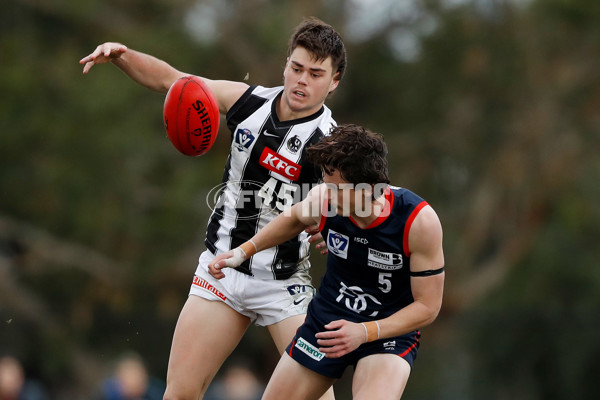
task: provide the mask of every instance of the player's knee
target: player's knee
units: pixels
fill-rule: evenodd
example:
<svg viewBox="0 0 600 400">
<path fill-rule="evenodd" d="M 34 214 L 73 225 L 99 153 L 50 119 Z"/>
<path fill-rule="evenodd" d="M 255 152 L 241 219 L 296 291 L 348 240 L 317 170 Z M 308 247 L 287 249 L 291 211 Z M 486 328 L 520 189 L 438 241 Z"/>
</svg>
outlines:
<svg viewBox="0 0 600 400">
<path fill-rule="evenodd" d="M 209 382 L 203 381 L 201 387 L 179 387 L 171 385 L 167 385 L 164 396 L 163 395 L 163 400 L 196 400 L 202 398 L 208 387 Z"/>
</svg>

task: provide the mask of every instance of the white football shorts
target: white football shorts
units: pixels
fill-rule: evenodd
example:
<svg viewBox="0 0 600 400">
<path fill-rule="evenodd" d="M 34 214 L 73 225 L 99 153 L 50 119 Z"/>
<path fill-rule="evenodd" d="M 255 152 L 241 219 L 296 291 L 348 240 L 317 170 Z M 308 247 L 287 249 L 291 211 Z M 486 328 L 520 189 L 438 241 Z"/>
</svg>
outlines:
<svg viewBox="0 0 600 400">
<path fill-rule="evenodd" d="M 200 255 L 198 265 L 189 294 L 213 301 L 222 301 L 241 314 L 250 318 L 256 325 L 263 326 L 271 325 L 293 316 L 306 313 L 308 304 L 315 294 L 315 289 L 311 283 L 311 278 L 307 270 L 299 271 L 287 280 L 260 279 L 247 275 L 231 268 L 224 269 L 225 278 L 219 280 L 212 277 L 208 271 L 208 264 L 215 256 L 207 250 Z"/>
</svg>

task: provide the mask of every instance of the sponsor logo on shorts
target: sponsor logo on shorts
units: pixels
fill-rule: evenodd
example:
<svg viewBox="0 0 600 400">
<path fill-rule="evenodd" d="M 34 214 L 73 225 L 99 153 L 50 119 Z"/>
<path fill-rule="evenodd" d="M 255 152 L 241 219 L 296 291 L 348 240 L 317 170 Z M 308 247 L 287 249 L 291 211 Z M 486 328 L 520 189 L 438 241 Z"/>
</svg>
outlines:
<svg viewBox="0 0 600 400">
<path fill-rule="evenodd" d="M 193 280 L 193 285 L 199 287 L 208 291 L 225 301 L 227 297 L 213 286 L 205 280 L 197 276 L 195 276 Z"/>
<path fill-rule="evenodd" d="M 377 268 L 387 270 L 397 270 L 402 268 L 403 264 L 403 259 L 401 254 L 385 252 L 383 252 L 370 248 L 369 247 L 368 258 L 368 265 Z"/>
<path fill-rule="evenodd" d="M 313 359 L 319 361 L 326 356 L 325 355 L 325 354 L 320 352 L 318 349 L 306 341 L 301 337 L 300 336 L 296 342 L 295 347 Z"/>
<path fill-rule="evenodd" d="M 383 346 L 385 350 L 395 350 L 396 342 L 395 340 L 391 341 L 388 341 L 383 343 Z"/>
<path fill-rule="evenodd" d="M 302 297 L 301 297 L 293 301 L 293 304 L 296 305 L 297 305 L 304 301 L 304 300 L 308 297 L 304 296 Z"/>
<path fill-rule="evenodd" d="M 312 285 L 300 284 L 294 284 L 286 287 L 289 294 L 294 299 L 293 302 L 294 305 L 297 305 L 301 303 L 306 299 L 313 294 L 315 289 Z"/>
<path fill-rule="evenodd" d="M 327 246 L 330 252 L 339 257 L 343 259 L 347 259 L 348 245 L 349 241 L 349 237 L 345 235 L 336 232 L 330 229 L 328 233 L 327 242 Z"/>
<path fill-rule="evenodd" d="M 286 287 L 287 290 L 290 295 L 294 295 L 302 293 L 310 292 L 314 292 L 314 288 L 312 285 L 300 284 L 294 284 Z"/>
</svg>

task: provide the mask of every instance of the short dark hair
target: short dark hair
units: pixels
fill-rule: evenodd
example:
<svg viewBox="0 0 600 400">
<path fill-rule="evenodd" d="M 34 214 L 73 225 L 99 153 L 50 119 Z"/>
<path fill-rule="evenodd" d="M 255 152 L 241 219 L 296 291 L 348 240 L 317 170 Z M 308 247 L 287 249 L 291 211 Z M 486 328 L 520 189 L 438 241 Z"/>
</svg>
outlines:
<svg viewBox="0 0 600 400">
<path fill-rule="evenodd" d="M 318 142 L 308 148 L 307 153 L 308 160 L 325 173 L 331 175 L 334 170 L 338 170 L 344 180 L 354 184 L 365 183 L 370 184 L 389 183 L 387 164 L 386 158 L 388 151 L 382 135 L 373 132 L 359 125 L 348 124 L 338 126 L 332 129 L 329 136 L 325 136 Z"/>
<path fill-rule="evenodd" d="M 334 74 L 338 73 L 337 80 L 341 80 L 346 68 L 347 59 L 345 45 L 339 33 L 330 25 L 315 17 L 309 17 L 304 20 L 297 26 L 295 31 L 289 40 L 288 49 L 288 58 L 297 47 L 303 47 L 314 56 L 317 61 L 321 61 L 331 57 Z"/>
</svg>

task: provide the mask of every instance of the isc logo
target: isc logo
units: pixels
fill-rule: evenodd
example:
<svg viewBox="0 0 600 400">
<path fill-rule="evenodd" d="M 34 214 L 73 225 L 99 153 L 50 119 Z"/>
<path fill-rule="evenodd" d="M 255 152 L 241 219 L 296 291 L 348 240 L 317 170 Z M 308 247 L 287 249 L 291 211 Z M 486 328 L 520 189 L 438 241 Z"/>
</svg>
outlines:
<svg viewBox="0 0 600 400">
<path fill-rule="evenodd" d="M 285 177 L 295 181 L 300 177 L 301 166 L 275 152 L 269 148 L 265 147 L 260 157 L 259 161 L 262 166 Z"/>
</svg>

